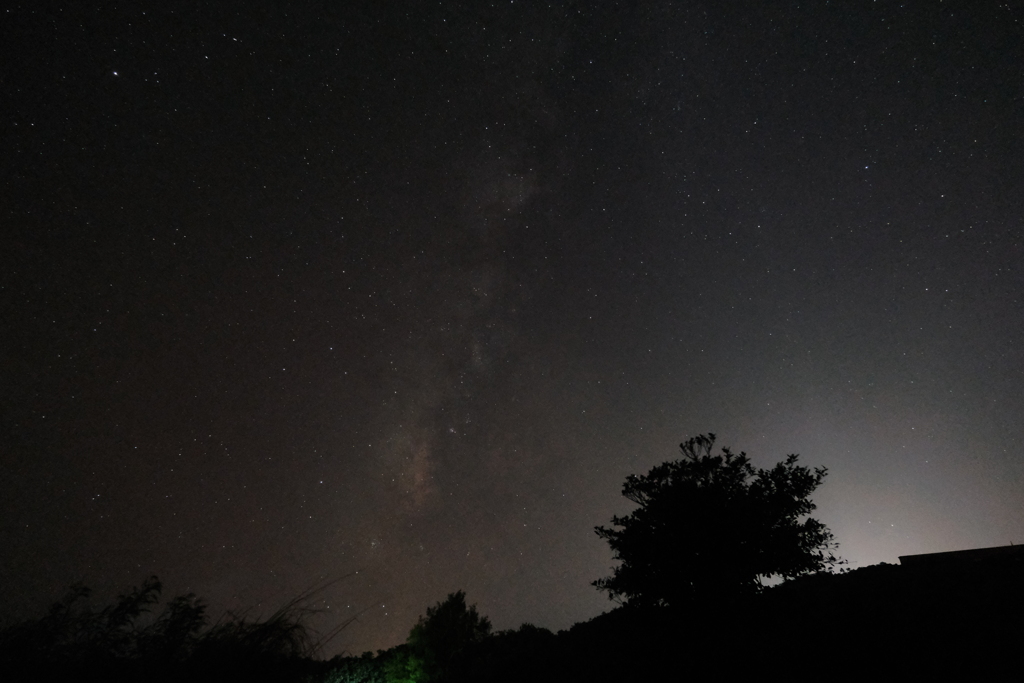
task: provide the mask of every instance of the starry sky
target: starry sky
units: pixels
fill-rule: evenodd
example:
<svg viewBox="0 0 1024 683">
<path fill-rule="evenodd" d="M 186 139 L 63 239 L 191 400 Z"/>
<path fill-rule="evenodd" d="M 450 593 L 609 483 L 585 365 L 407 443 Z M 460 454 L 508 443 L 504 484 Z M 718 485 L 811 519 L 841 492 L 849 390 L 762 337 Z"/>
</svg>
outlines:
<svg viewBox="0 0 1024 683">
<path fill-rule="evenodd" d="M 631 508 L 620 495 L 623 478 L 678 456 L 679 441 L 706 431 L 766 467 L 790 453 L 830 473 L 814 500 L 852 567 L 895 561 L 898 555 L 1024 542 L 1024 272 L 1024 28 L 1020 3 L 914 2 L 377 3 L 171 2 L 12 4 L 0 16 L 0 583 L 0 613 L 34 614 L 78 580 L 108 597 L 156 573 L 170 594 L 196 591 L 212 608 L 267 613 L 311 586 L 345 576 L 316 596 L 324 625 L 361 615 L 327 650 L 357 652 L 401 643 L 424 608 L 460 588 L 499 629 L 530 623 L 559 630 L 614 606 L 589 583 L 610 573 L 612 554 L 592 529 Z"/>
</svg>

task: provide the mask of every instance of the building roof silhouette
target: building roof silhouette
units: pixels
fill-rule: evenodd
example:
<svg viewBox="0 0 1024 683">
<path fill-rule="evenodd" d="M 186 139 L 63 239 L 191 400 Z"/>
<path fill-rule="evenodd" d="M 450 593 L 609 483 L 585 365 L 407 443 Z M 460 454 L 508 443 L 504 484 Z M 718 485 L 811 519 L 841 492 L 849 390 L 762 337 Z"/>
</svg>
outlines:
<svg viewBox="0 0 1024 683">
<path fill-rule="evenodd" d="M 900 565 L 916 569 L 936 569 L 961 568 L 983 564 L 1024 561 L 1024 546 L 1010 545 L 994 547 L 942 552 L 899 556 Z"/>
</svg>

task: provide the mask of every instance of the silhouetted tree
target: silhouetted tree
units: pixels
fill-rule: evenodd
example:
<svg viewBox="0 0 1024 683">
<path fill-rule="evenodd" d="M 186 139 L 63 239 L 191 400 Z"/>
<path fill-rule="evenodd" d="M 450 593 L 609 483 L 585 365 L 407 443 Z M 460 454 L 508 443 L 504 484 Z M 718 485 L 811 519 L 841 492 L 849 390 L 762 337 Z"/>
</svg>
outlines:
<svg viewBox="0 0 1024 683">
<path fill-rule="evenodd" d="M 467 607 L 463 590 L 447 595 L 446 600 L 428 609 L 425 617 L 421 617 L 411 631 L 407 642 L 411 657 L 407 667 L 410 680 L 443 680 L 449 676 L 468 647 L 481 641 L 490 634 L 491 626 L 489 619 L 478 614 L 475 605 Z"/>
<path fill-rule="evenodd" d="M 623 488 L 623 495 L 640 506 L 626 517 L 612 517 L 613 528 L 595 527 L 599 536 L 607 540 L 620 564 L 611 576 L 592 583 L 615 599 L 624 599 L 631 604 L 678 606 L 703 599 L 721 599 L 759 591 L 765 578 L 774 576 L 791 578 L 838 564 L 832 534 L 822 522 L 806 516 L 816 508 L 808 498 L 826 476 L 825 468 L 810 469 L 797 465 L 797 456 L 792 454 L 769 470 L 755 469 L 744 452 L 737 455 L 724 447 L 719 455 L 711 455 L 715 434 L 697 436 L 680 445 L 684 458 L 658 465 L 645 476 L 629 476 Z"/>
</svg>

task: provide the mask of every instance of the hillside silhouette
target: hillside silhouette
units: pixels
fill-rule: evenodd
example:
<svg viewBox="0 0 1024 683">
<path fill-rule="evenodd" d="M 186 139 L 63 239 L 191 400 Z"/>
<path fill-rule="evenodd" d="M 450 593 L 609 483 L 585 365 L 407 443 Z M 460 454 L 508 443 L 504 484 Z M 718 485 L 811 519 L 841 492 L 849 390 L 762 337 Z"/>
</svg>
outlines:
<svg viewBox="0 0 1024 683">
<path fill-rule="evenodd" d="M 815 509 L 808 496 L 823 481 L 825 470 L 801 468 L 793 454 L 770 470 L 754 470 L 744 454 L 712 454 L 713 434 L 682 443 L 683 459 L 658 466 L 645 476 L 628 478 L 622 493 L 639 507 L 630 516 L 612 518 L 613 529 L 597 527 L 622 562 L 612 577 L 594 583 L 620 602 L 615 609 L 557 633 L 531 624 L 496 632 L 460 590 L 428 608 L 402 644 L 374 653 L 321 659 L 321 645 L 346 626 L 321 636 L 307 628 L 311 592 L 302 595 L 262 621 L 229 615 L 211 623 L 202 600 L 190 594 L 161 603 L 161 583 L 153 577 L 100 610 L 88 605 L 89 590 L 77 585 L 44 616 L 0 629 L 0 679 L 7 681 L 233 681 L 325 683 L 446 683 L 536 681 L 654 681 L 692 676 L 727 680 L 773 674 L 800 679 L 835 673 L 840 675 L 947 674 L 954 670 L 978 672 L 1004 664 L 1024 637 L 1024 545 L 900 557 L 900 565 L 882 564 L 838 572 L 831 533 L 808 515 Z M 788 579 L 770 587 L 763 579 L 773 575 Z"/>
<path fill-rule="evenodd" d="M 906 673 L 997 670 L 1024 638 L 1024 545 L 964 552 L 990 556 L 970 561 L 945 562 L 941 555 L 903 557 L 900 565 L 880 564 L 840 573 L 821 573 L 788 581 L 741 600 L 717 605 L 711 600 L 686 613 L 671 607 L 620 607 L 557 633 L 530 624 L 485 635 L 450 650 L 443 676 L 432 677 L 414 662 L 415 648 L 408 643 L 375 653 L 318 660 L 299 612 L 282 612 L 267 621 L 222 624 L 219 632 L 186 636 L 164 626 L 133 631 L 115 617 L 124 601 L 85 617 L 56 609 L 44 618 L 5 629 L 0 635 L 0 674 L 5 681 L 105 680 L 110 681 L 300 681 L 310 683 L 394 683 L 400 681 L 495 681 L 637 681 L 679 677 L 681 672 L 727 679 L 773 673 L 809 679 L 816 669 L 851 673 Z M 181 616 L 178 627 L 197 623 Z"/>
</svg>

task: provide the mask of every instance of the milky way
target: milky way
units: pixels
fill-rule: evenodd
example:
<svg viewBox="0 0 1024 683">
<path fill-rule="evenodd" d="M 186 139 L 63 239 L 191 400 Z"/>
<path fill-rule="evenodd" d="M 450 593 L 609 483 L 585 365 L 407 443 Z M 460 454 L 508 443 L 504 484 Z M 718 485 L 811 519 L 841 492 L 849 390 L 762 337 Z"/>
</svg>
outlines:
<svg viewBox="0 0 1024 683">
<path fill-rule="evenodd" d="M 1010 8 L 878 3 L 780 9 L 751 3 L 459 7 L 299 6 L 223 2 L 212 8 L 47 9 L 17 4 L 0 24 L 3 135 L 0 139 L 0 415 L 0 577 L 4 615 L 30 615 L 79 580 L 108 597 L 156 573 L 173 593 L 195 591 L 218 609 L 271 610 L 312 585 L 347 576 L 316 597 L 323 625 L 361 613 L 331 648 L 356 652 L 400 643 L 426 607 L 461 588 L 500 629 L 531 623 L 563 629 L 613 606 L 589 582 L 608 574 L 613 558 L 592 528 L 630 509 L 619 490 L 625 477 L 677 456 L 680 441 L 707 431 L 764 467 L 791 453 L 830 472 L 815 501 L 852 567 L 906 554 L 1005 544 L 1023 539 L 1021 225 L 1024 208 L 1020 19 Z"/>
</svg>

